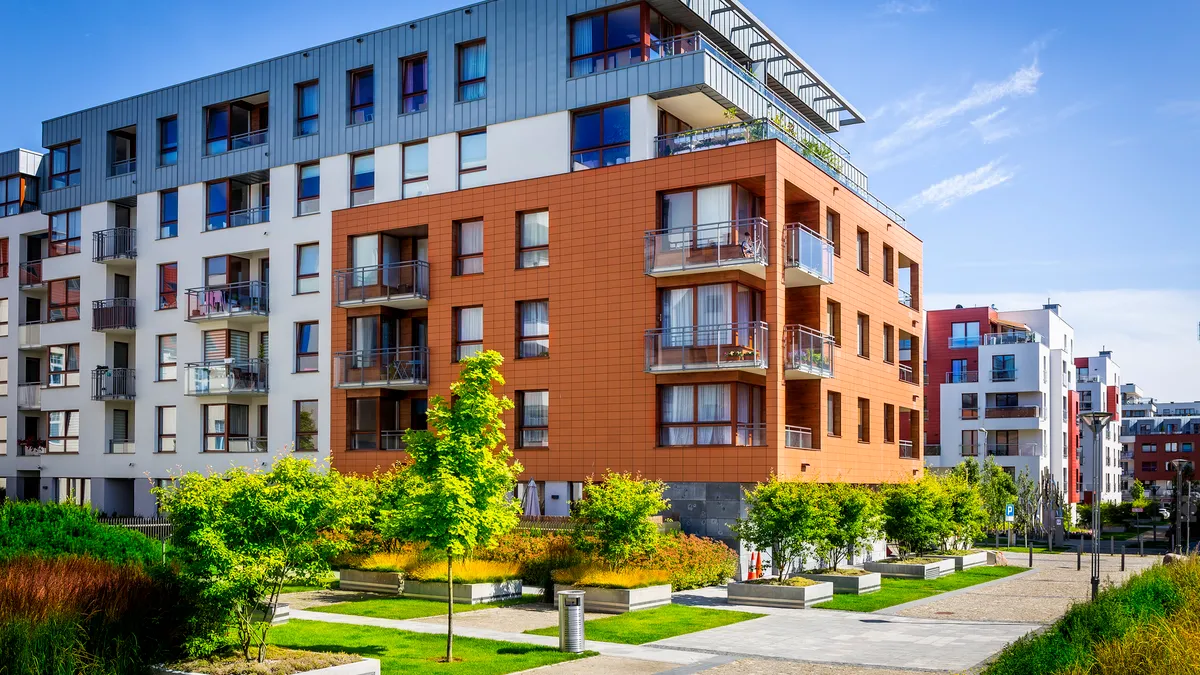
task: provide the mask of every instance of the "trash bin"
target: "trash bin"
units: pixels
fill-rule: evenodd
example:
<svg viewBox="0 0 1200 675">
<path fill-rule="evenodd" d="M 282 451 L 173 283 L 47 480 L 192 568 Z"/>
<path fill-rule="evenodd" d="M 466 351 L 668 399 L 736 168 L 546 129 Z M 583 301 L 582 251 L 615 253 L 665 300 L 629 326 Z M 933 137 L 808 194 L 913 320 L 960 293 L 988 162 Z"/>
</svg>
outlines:
<svg viewBox="0 0 1200 675">
<path fill-rule="evenodd" d="M 585 592 L 578 589 L 558 592 L 560 652 L 579 653 L 585 651 L 584 619 L 584 600 Z"/>
</svg>

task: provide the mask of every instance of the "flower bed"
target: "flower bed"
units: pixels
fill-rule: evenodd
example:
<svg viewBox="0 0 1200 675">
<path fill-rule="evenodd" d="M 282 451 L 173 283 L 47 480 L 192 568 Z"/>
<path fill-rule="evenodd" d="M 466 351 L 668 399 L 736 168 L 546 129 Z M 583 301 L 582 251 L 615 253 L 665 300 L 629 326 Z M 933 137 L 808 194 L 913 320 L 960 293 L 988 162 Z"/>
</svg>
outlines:
<svg viewBox="0 0 1200 675">
<path fill-rule="evenodd" d="M 800 573 L 801 577 L 820 582 L 827 582 L 832 584 L 834 593 L 861 595 L 881 590 L 881 573 L 853 568 L 847 568 L 835 571 L 807 572 Z"/>
<path fill-rule="evenodd" d="M 767 579 L 730 583 L 727 587 L 728 601 L 733 604 L 790 608 L 808 608 L 818 603 L 832 599 L 834 591 L 834 584 L 828 581 L 818 581 L 802 575 L 781 581 L 773 579 Z"/>
<path fill-rule="evenodd" d="M 883 577 L 898 578 L 917 578 L 931 580 L 956 572 L 955 561 L 949 558 L 940 558 L 926 557 L 924 558 L 911 558 L 904 560 L 889 559 L 871 562 L 863 562 L 863 568 L 869 571 L 880 573 Z"/>
<path fill-rule="evenodd" d="M 257 675 L 264 672 L 273 675 L 381 675 L 381 665 L 379 659 L 363 658 L 349 654 L 305 651 L 268 646 L 264 663 L 260 664 L 255 661 L 247 661 L 239 654 L 217 657 L 203 658 L 157 666 L 150 669 L 151 675 Z"/>
</svg>

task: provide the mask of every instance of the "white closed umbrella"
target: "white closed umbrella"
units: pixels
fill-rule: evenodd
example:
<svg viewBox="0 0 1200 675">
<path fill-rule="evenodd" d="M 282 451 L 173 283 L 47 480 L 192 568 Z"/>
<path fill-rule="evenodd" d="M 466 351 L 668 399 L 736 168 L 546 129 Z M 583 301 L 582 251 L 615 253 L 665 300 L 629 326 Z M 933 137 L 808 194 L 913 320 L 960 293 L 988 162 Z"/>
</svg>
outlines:
<svg viewBox="0 0 1200 675">
<path fill-rule="evenodd" d="M 525 516 L 540 517 L 541 513 L 540 503 L 537 484 L 533 479 L 530 479 L 523 498 L 523 511 Z"/>
</svg>

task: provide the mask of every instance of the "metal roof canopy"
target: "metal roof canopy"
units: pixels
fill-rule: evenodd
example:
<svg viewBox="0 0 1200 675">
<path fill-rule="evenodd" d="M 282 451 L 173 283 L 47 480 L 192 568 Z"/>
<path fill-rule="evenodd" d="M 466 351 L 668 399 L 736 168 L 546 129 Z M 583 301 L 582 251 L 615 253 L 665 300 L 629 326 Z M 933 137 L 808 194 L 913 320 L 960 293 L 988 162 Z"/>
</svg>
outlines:
<svg viewBox="0 0 1200 675">
<path fill-rule="evenodd" d="M 768 73 L 768 86 L 798 111 L 806 120 L 827 132 L 837 131 L 839 126 L 866 122 L 865 117 L 847 101 L 738 0 L 674 0 L 670 2 L 651 0 L 669 18 L 677 21 L 680 4 L 690 10 L 693 16 L 701 18 L 710 30 L 702 31 L 722 48 L 732 55 L 737 55 L 752 61 L 764 61 L 768 65 L 780 61 L 790 62 L 781 81 Z M 714 18 L 727 13 L 733 14 L 740 23 L 730 28 L 730 35 L 723 34 L 713 22 Z M 749 54 L 734 42 L 731 35 L 750 30 Z M 701 15 L 695 5 L 716 4 L 717 8 L 710 11 L 708 16 Z M 836 115 L 842 112 L 849 113 L 849 117 L 839 117 L 836 126 L 825 115 L 831 113 Z M 816 105 L 823 102 L 832 102 L 827 106 Z"/>
</svg>

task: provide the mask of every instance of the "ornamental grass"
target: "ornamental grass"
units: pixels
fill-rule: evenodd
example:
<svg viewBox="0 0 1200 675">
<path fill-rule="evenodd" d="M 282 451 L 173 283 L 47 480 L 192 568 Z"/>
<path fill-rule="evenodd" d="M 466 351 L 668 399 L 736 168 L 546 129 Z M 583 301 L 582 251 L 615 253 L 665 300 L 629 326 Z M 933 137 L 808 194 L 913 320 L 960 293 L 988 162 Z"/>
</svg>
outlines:
<svg viewBox="0 0 1200 675">
<path fill-rule="evenodd" d="M 670 576 L 666 571 L 642 568 L 628 568 L 615 570 L 593 563 L 555 571 L 552 576 L 554 581 L 559 584 L 583 587 L 626 589 L 633 589 L 672 583 Z"/>
<path fill-rule="evenodd" d="M 470 559 L 454 561 L 453 578 L 455 584 L 492 583 L 521 578 L 521 569 L 518 564 L 510 562 Z M 444 560 L 425 562 L 414 567 L 407 572 L 406 578 L 418 581 L 447 583 L 447 564 Z"/>
</svg>

